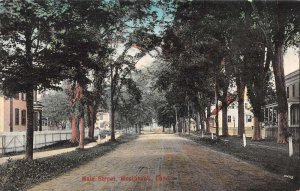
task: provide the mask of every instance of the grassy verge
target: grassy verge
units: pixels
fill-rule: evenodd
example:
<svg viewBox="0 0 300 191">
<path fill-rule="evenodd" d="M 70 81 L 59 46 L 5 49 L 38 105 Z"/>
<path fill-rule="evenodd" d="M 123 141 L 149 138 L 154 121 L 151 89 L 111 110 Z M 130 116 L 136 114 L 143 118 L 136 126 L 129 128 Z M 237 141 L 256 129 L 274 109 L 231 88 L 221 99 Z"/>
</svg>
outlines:
<svg viewBox="0 0 300 191">
<path fill-rule="evenodd" d="M 298 173 L 297 171 L 298 159 L 299 161 L 298 153 L 296 153 L 291 157 L 288 156 L 288 150 L 286 149 L 287 145 L 279 145 L 275 142 L 266 141 L 262 141 L 258 144 L 249 140 L 246 140 L 249 144 L 244 148 L 242 144 L 241 138 L 235 137 L 226 138 L 221 138 L 217 140 L 206 137 L 202 137 L 193 134 L 189 135 L 181 135 L 196 142 L 200 144 L 211 148 L 212 149 L 231 155 L 243 160 L 247 161 L 268 171 L 274 173 L 278 174 L 282 176 L 286 175 L 290 175 L 294 176 Z"/>
<path fill-rule="evenodd" d="M 0 166 L 0 190 L 10 191 L 21 190 L 25 190 L 31 186 L 36 184 L 42 182 L 49 180 L 72 169 L 81 165 L 82 164 L 92 160 L 97 157 L 101 156 L 110 151 L 114 150 L 117 146 L 121 144 L 129 141 L 137 137 L 134 135 L 123 135 L 115 142 L 109 142 L 87 149 L 83 151 L 74 151 L 53 156 L 44 158 L 38 159 L 31 161 L 22 160 L 10 161 Z"/>
</svg>

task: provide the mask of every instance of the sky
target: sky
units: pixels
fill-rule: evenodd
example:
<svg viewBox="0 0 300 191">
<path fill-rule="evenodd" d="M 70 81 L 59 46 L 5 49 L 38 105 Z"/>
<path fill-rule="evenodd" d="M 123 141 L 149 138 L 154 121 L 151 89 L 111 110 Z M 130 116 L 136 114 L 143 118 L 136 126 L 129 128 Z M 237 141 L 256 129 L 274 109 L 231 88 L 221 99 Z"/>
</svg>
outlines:
<svg viewBox="0 0 300 191">
<path fill-rule="evenodd" d="M 299 64 L 300 66 L 299 58 L 298 53 L 299 55 L 299 48 L 298 50 L 295 48 L 288 48 L 288 49 L 285 55 L 284 56 L 284 69 L 285 75 L 286 75 L 296 70 L 299 70 Z"/>
</svg>

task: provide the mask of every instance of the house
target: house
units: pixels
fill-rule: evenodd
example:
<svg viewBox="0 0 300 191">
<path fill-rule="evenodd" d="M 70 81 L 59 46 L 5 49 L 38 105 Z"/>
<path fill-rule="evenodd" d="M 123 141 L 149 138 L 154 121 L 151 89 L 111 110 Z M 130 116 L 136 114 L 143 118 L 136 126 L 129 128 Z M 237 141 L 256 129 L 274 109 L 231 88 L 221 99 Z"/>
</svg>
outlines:
<svg viewBox="0 0 300 191">
<path fill-rule="evenodd" d="M 227 99 L 228 106 L 227 109 L 227 113 L 228 131 L 229 135 L 238 135 L 238 103 L 233 95 L 229 95 Z M 252 137 L 254 124 L 253 123 L 253 114 L 251 111 L 251 105 L 249 101 L 249 99 L 247 95 L 247 88 L 245 89 L 244 100 L 244 115 L 245 129 L 245 133 L 247 137 Z M 215 121 L 216 113 L 218 110 L 218 119 L 219 131 L 219 135 L 222 135 L 222 104 L 220 101 L 218 105 L 218 109 L 217 111 L 216 108 L 215 104 L 211 107 L 212 109 L 210 122 L 211 132 L 216 133 L 216 125 Z"/>
<path fill-rule="evenodd" d="M 24 93 L 17 93 L 12 97 L 8 97 L 1 95 L 0 98 L 0 132 L 26 131 L 27 119 L 26 96 L 26 94 Z M 42 107 L 41 103 L 37 100 L 37 93 L 35 90 L 34 95 L 34 130 L 42 130 Z"/>
<path fill-rule="evenodd" d="M 108 119 L 110 119 L 109 114 L 108 112 L 98 112 L 96 116 L 96 121 L 95 128 L 103 128 L 109 130 L 109 124 L 110 120 Z"/>
<path fill-rule="evenodd" d="M 287 95 L 288 111 L 288 121 L 289 131 L 295 139 L 298 139 L 298 134 L 300 122 L 300 78 L 299 69 L 285 76 L 286 90 Z M 277 103 L 273 103 L 271 104 L 266 105 L 262 108 L 264 115 L 264 124 L 266 132 L 266 138 L 277 138 L 278 118 L 277 108 L 278 104 Z"/>
</svg>

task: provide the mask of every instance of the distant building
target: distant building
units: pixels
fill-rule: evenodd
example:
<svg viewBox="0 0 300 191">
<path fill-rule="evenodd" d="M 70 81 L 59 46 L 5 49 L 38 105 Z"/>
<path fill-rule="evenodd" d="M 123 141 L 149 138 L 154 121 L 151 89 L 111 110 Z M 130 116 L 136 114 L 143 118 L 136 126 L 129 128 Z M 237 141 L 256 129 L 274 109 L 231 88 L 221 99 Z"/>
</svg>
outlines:
<svg viewBox="0 0 300 191">
<path fill-rule="evenodd" d="M 24 93 L 18 93 L 11 97 L 11 98 L 3 96 L 0 96 L 0 132 L 26 131 L 27 121 L 27 117 L 26 98 L 26 94 Z M 37 100 L 37 93 L 35 90 L 34 95 L 34 130 L 42 130 L 41 126 L 42 122 L 42 107 L 41 103 Z"/>
<path fill-rule="evenodd" d="M 228 97 L 228 102 L 227 113 L 228 131 L 229 135 L 238 135 L 238 102 L 234 99 L 229 96 Z M 254 115 L 251 111 L 252 107 L 249 101 L 249 99 L 247 95 L 247 89 L 245 89 L 244 100 L 244 112 L 245 132 L 247 137 L 252 137 L 253 133 L 254 122 L 253 119 Z M 216 125 L 215 121 L 216 113 L 216 109 L 215 105 L 216 104 L 212 105 L 212 109 L 210 122 L 211 132 L 215 133 L 216 131 Z M 218 115 L 219 135 L 222 135 L 222 106 L 221 102 L 219 102 Z"/>
<path fill-rule="evenodd" d="M 110 123 L 109 113 L 107 112 L 98 112 L 96 116 L 96 121 L 95 128 L 103 128 L 109 130 L 109 121 Z"/>
<path fill-rule="evenodd" d="M 293 137 L 297 139 L 298 135 L 297 131 L 299 131 L 300 119 L 300 77 L 299 70 L 297 70 L 285 76 L 286 89 L 288 106 L 288 124 L 290 133 L 292 133 Z M 278 106 L 277 102 L 272 104 L 269 104 L 263 107 L 264 119 L 264 125 L 266 128 L 266 138 L 276 138 L 277 136 L 278 120 L 278 114 L 277 110 Z"/>
</svg>

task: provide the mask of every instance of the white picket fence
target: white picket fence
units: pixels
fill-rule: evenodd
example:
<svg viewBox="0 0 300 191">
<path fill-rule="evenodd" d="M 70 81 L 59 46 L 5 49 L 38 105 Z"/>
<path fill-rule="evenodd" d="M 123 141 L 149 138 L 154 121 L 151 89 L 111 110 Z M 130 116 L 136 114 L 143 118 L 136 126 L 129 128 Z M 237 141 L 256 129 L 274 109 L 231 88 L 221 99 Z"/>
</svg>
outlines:
<svg viewBox="0 0 300 191">
<path fill-rule="evenodd" d="M 1 154 L 9 153 L 12 152 L 23 151 L 25 150 L 26 142 L 26 132 L 7 132 L 5 133 L 1 133 L 0 136 L 0 150 Z M 35 131 L 34 134 L 34 140 L 33 138 L 34 145 L 34 149 L 39 148 L 53 144 L 63 140 L 69 140 L 71 137 L 71 130 L 62 130 L 60 131 Z M 95 129 L 94 136 L 98 136 L 99 132 L 99 129 Z M 85 136 L 87 139 L 88 135 L 88 129 L 86 129 L 85 132 Z"/>
</svg>

